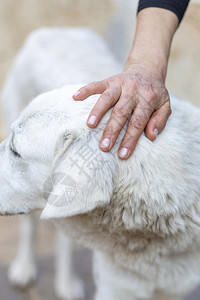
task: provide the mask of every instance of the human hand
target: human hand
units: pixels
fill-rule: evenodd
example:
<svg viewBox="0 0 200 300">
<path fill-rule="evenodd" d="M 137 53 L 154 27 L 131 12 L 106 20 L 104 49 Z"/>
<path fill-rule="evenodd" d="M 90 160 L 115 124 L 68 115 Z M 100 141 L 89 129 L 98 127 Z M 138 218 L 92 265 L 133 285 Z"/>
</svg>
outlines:
<svg viewBox="0 0 200 300">
<path fill-rule="evenodd" d="M 120 158 L 125 159 L 129 158 L 136 146 L 138 140 L 143 131 L 145 130 L 146 135 L 150 140 L 154 140 L 158 134 L 162 131 L 171 112 L 169 95 L 165 87 L 164 81 L 162 77 L 152 65 L 131 64 L 125 67 L 124 71 L 121 73 L 101 81 L 91 83 L 83 87 L 73 96 L 75 100 L 82 100 L 93 94 L 102 94 L 90 113 L 86 124 L 91 128 L 95 128 L 99 123 L 104 115 L 110 108 L 114 106 L 110 118 L 104 131 L 99 145 L 102 151 L 109 151 L 114 145 L 118 135 L 128 119 L 128 126 L 119 148 L 118 154 Z"/>
<path fill-rule="evenodd" d="M 165 87 L 165 81 L 168 61 L 172 39 L 178 26 L 178 17 L 172 12 L 166 9 L 154 7 L 149 7 L 138 12 L 136 31 L 133 46 L 126 65 L 123 72 L 102 81 L 89 84 L 79 90 L 74 96 L 74 100 L 82 100 L 93 94 L 102 94 L 90 113 L 87 123 L 89 127 L 94 128 L 98 125 L 104 114 L 114 105 L 112 113 L 100 141 L 100 148 L 104 151 L 110 150 L 113 146 L 119 133 L 126 122 L 129 118 L 128 127 L 120 145 L 118 154 L 120 158 L 125 159 L 129 158 L 133 151 L 141 134 L 145 130 L 146 135 L 150 140 L 154 140 L 158 133 L 162 131 L 171 112 L 169 95 Z"/>
</svg>

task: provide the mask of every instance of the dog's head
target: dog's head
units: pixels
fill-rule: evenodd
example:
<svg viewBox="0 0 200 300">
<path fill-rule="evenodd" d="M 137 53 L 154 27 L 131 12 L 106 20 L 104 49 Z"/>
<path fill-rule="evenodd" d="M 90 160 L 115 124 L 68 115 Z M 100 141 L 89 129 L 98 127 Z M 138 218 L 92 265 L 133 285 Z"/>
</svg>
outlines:
<svg viewBox="0 0 200 300">
<path fill-rule="evenodd" d="M 98 143 L 101 132 L 92 131 L 86 127 L 86 119 L 91 107 L 96 100 L 96 96 L 92 97 L 88 101 L 76 103 L 71 96 L 77 88 L 77 86 L 70 86 L 59 90 L 44 94 L 35 99 L 21 114 L 19 118 L 12 126 L 12 130 L 9 136 L 4 142 L 0 144 L 0 161 L 1 165 L 0 172 L 0 214 L 10 214 L 27 213 L 36 209 L 40 209 L 44 208 L 43 217 L 61 217 L 70 216 L 90 211 L 99 206 L 102 206 L 109 202 L 112 194 L 113 185 L 114 161 L 112 153 L 103 153 L 99 148 Z"/>
</svg>

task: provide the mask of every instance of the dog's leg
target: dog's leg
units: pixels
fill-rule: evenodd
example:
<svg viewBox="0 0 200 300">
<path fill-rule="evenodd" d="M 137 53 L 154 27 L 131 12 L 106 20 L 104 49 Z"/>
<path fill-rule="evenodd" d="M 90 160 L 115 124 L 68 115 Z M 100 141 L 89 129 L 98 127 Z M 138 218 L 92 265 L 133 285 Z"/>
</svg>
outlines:
<svg viewBox="0 0 200 300">
<path fill-rule="evenodd" d="M 55 262 L 56 264 L 55 268 L 56 272 L 55 277 L 55 288 L 56 294 L 59 298 L 64 299 L 70 300 L 79 299 L 84 299 L 84 289 L 83 284 L 80 279 L 77 278 L 74 273 L 73 262 L 73 255 L 74 243 L 62 233 L 58 229 L 57 233 L 56 250 L 56 258 Z"/>
<path fill-rule="evenodd" d="M 25 287 L 36 280 L 37 270 L 36 265 L 35 244 L 37 217 L 35 214 L 33 214 L 26 216 L 20 216 L 20 237 L 18 249 L 16 257 L 10 266 L 8 272 L 8 277 L 11 284 L 24 288 Z"/>
<path fill-rule="evenodd" d="M 93 258 L 93 272 L 96 288 L 95 300 L 123 300 L 121 299 L 130 300 L 137 300 L 137 298 L 126 286 L 126 280 L 123 276 L 122 272 L 116 268 L 112 261 L 112 256 L 107 256 L 100 252 L 95 251 Z"/>
</svg>

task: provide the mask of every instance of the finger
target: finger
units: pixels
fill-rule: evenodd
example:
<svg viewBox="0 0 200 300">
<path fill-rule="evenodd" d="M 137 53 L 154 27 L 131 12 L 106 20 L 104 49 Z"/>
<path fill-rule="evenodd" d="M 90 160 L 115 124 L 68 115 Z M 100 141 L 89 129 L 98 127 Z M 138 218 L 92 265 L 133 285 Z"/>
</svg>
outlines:
<svg viewBox="0 0 200 300">
<path fill-rule="evenodd" d="M 76 100 L 83 100 L 89 96 L 95 94 L 100 94 L 104 92 L 108 87 L 107 81 L 106 80 L 102 80 L 102 81 L 93 82 L 81 88 L 73 95 L 73 99 Z"/>
<path fill-rule="evenodd" d="M 151 106 L 147 105 L 145 106 L 141 104 L 143 103 L 139 103 L 135 109 L 132 116 L 131 117 L 129 122 L 128 127 L 119 148 L 118 154 L 120 158 L 125 159 L 129 158 L 131 154 L 132 154 L 141 135 L 152 113 L 153 109 Z"/>
<path fill-rule="evenodd" d="M 122 96 L 115 106 L 113 110 L 109 120 L 103 134 L 99 145 L 101 149 L 101 150 L 106 151 L 110 150 L 113 146 L 121 130 L 130 116 L 134 108 L 134 102 L 132 101 L 127 101 L 127 98 L 124 96 Z"/>
<path fill-rule="evenodd" d="M 159 133 L 163 130 L 169 117 L 171 113 L 171 110 L 170 103 L 168 100 L 165 104 L 156 111 L 154 112 L 149 121 L 146 127 L 145 132 L 146 135 L 148 139 L 153 140 L 151 141 L 155 140 L 158 134 Z"/>
<path fill-rule="evenodd" d="M 120 88 L 114 88 L 112 89 L 108 89 L 104 92 L 103 93 L 93 108 L 87 120 L 87 125 L 92 128 L 96 127 L 99 123 L 102 118 L 105 114 L 118 100 L 120 96 L 121 92 L 120 93 Z"/>
</svg>

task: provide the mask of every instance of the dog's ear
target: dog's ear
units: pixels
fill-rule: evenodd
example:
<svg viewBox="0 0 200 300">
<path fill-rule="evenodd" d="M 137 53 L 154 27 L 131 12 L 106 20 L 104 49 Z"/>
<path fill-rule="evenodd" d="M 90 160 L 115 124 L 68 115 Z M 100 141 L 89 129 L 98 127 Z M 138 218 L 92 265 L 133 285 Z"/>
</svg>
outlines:
<svg viewBox="0 0 200 300">
<path fill-rule="evenodd" d="M 51 190 L 47 200 L 47 203 L 42 213 L 41 218 L 57 218 L 68 217 L 80 214 L 88 213 L 98 207 L 108 204 L 113 192 L 113 176 L 115 169 L 115 161 L 113 153 L 105 153 L 100 150 L 98 145 L 99 137 L 93 135 L 91 131 L 86 129 L 79 131 L 75 131 L 64 135 L 59 141 L 56 148 L 55 160 L 52 175 L 46 183 L 44 188 L 47 192 Z"/>
</svg>

